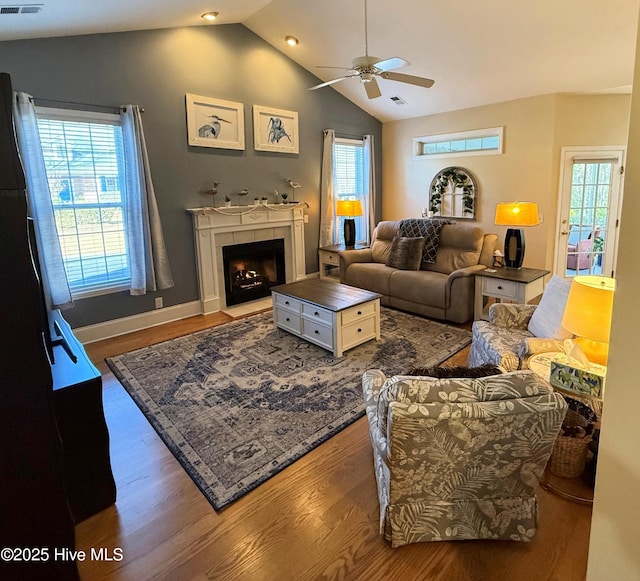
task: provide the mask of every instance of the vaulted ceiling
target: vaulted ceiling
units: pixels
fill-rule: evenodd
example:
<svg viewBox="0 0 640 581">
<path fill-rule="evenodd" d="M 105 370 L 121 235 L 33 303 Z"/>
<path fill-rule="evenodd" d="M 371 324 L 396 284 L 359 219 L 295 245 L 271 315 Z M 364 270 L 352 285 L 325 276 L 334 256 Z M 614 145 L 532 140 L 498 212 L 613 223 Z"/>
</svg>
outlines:
<svg viewBox="0 0 640 581">
<path fill-rule="evenodd" d="M 629 92 L 632 81 L 640 0 L 553 0 L 486 0 L 480 3 L 469 0 L 396 0 L 391 3 L 380 0 L 368 0 L 368 53 L 383 59 L 399 56 L 412 63 L 397 72 L 435 79 L 434 87 L 426 89 L 380 78 L 381 97 L 369 100 L 358 78 L 347 79 L 321 91 L 338 91 L 383 122 L 551 93 Z M 101 0 L 95 3 L 84 0 L 43 0 L 41 11 L 34 14 L 0 14 L 0 40 L 7 40 L 183 26 L 205 25 L 199 15 L 212 9 L 220 14 L 214 26 L 240 22 L 322 80 L 327 81 L 349 72 L 316 66 L 350 67 L 353 58 L 365 55 L 364 0 L 130 0 Z M 283 40 L 287 34 L 299 38 L 299 45 L 291 48 Z M 0 0 L 0 9 L 28 4 Z M 405 103 L 397 104 L 390 98 L 397 97 Z"/>
</svg>

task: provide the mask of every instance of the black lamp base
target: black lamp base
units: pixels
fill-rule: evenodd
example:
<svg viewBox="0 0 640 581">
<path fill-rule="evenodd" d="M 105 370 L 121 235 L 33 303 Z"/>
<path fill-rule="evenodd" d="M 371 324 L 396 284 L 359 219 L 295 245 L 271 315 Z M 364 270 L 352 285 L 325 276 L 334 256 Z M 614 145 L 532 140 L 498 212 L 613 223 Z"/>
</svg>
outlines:
<svg viewBox="0 0 640 581">
<path fill-rule="evenodd" d="M 522 229 L 509 228 L 506 232 L 505 238 L 504 255 L 506 267 L 519 269 L 522 267 L 525 250 L 525 243 L 524 230 Z"/>
<path fill-rule="evenodd" d="M 356 236 L 355 219 L 351 218 L 344 218 L 344 231 L 345 247 L 349 248 L 353 248 L 355 246 Z"/>
</svg>

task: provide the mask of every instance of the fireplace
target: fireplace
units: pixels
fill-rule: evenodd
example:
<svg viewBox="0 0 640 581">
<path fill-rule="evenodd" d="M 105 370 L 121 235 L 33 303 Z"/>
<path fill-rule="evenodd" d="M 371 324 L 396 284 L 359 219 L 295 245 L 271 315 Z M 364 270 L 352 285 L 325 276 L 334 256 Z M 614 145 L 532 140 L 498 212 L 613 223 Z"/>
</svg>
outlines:
<svg viewBox="0 0 640 581">
<path fill-rule="evenodd" d="M 225 288 L 226 305 L 229 306 L 269 296 L 271 287 L 277 285 L 286 283 L 285 270 L 285 250 L 284 239 L 276 239 L 226 246 L 222 248 Z"/>
</svg>

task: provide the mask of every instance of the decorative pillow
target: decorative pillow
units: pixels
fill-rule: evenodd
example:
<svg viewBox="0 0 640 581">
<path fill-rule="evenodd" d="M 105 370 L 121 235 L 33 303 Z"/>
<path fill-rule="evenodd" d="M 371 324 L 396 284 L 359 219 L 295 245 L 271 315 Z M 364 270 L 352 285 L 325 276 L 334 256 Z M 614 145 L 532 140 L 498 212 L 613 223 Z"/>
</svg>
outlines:
<svg viewBox="0 0 640 581">
<path fill-rule="evenodd" d="M 440 232 L 443 225 L 448 221 L 437 219 L 407 219 L 401 221 L 399 227 L 399 236 L 414 237 L 422 236 L 425 240 L 425 244 L 422 253 L 422 263 L 434 263 L 439 244 Z"/>
<path fill-rule="evenodd" d="M 422 260 L 422 253 L 425 242 L 425 239 L 421 237 L 417 238 L 401 237 L 397 236 L 393 238 L 388 258 L 385 263 L 387 266 L 403 270 L 418 270 Z"/>
<path fill-rule="evenodd" d="M 527 328 L 535 337 L 562 339 L 571 338 L 573 335 L 562 326 L 562 320 L 571 284 L 571 280 L 554 275 L 547 284 L 539 304 L 532 315 Z"/>
</svg>

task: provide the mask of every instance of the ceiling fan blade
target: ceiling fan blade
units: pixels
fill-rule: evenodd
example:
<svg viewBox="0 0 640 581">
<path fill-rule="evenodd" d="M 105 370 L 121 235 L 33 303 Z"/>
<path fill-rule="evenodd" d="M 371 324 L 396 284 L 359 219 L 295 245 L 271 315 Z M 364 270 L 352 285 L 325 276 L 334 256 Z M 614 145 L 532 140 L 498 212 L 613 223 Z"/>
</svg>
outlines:
<svg viewBox="0 0 640 581">
<path fill-rule="evenodd" d="M 399 57 L 393 57 L 378 62 L 373 66 L 383 72 L 389 71 L 400 68 L 406 66 L 410 64 L 410 62 L 406 60 Z"/>
<path fill-rule="evenodd" d="M 372 77 L 370 81 L 363 83 L 364 85 L 367 96 L 370 100 L 381 96 L 381 92 L 378 84 L 375 78 L 376 77 Z"/>
<path fill-rule="evenodd" d="M 323 68 L 332 69 L 345 70 L 350 71 L 354 69 L 347 67 L 331 66 L 321 65 L 314 65 L 314 68 Z"/>
<path fill-rule="evenodd" d="M 406 83 L 426 88 L 430 88 L 434 83 L 432 79 L 399 73 L 389 72 L 383 72 L 379 75 L 385 79 Z"/>
<path fill-rule="evenodd" d="M 322 83 L 315 86 L 310 87 L 308 90 L 314 90 L 322 88 L 337 83 L 346 79 L 351 78 L 359 75 L 348 75 L 350 76 L 341 77 Z"/>
</svg>

